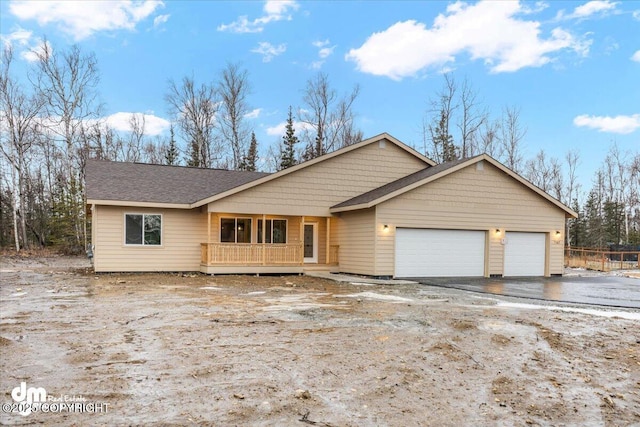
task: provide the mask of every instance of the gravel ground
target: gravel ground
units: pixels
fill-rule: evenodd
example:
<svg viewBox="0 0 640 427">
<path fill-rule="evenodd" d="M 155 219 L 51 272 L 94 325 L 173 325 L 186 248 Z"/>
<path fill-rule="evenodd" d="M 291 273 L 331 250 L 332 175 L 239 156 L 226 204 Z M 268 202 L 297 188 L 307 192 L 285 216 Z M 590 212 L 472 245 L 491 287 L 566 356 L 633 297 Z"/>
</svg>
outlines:
<svg viewBox="0 0 640 427">
<path fill-rule="evenodd" d="M 428 426 L 640 426 L 640 314 L 639 310 L 607 311 L 597 307 L 559 307 L 414 284 L 387 285 L 368 283 L 365 277 L 352 283 L 302 276 L 208 276 L 197 274 L 93 274 L 85 259 L 62 257 L 22 258 L 5 256 L 0 258 L 0 385 L 3 425 L 87 425 Z M 46 389 L 49 407 L 25 416 L 5 412 L 16 408 L 10 392 L 22 383 Z M 53 404 L 66 399 L 68 403 L 84 403 L 85 413 L 78 413 L 79 408 Z"/>
</svg>

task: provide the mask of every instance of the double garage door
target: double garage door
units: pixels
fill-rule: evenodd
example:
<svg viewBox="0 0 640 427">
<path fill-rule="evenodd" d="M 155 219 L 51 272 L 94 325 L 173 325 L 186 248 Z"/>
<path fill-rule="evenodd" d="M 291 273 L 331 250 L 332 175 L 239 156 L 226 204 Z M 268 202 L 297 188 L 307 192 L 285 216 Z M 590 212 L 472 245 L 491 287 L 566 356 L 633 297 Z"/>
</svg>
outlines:
<svg viewBox="0 0 640 427">
<path fill-rule="evenodd" d="M 396 231 L 395 277 L 481 277 L 485 275 L 486 231 L 429 229 L 399 228 Z M 504 276 L 543 276 L 545 261 L 545 233 L 526 233 L 508 232 L 505 237 Z"/>
</svg>

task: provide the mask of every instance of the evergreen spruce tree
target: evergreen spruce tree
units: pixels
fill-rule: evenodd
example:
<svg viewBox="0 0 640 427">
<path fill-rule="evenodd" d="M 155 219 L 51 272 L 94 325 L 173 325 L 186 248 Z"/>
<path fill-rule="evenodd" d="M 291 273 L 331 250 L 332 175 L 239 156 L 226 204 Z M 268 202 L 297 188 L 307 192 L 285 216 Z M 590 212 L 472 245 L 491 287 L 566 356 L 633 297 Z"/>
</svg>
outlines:
<svg viewBox="0 0 640 427">
<path fill-rule="evenodd" d="M 292 108 L 290 105 L 289 112 L 286 127 L 286 132 L 283 138 L 284 148 L 281 152 L 280 170 L 296 165 L 295 154 L 295 145 L 300 141 L 295 134 L 295 130 L 293 124 Z"/>
<path fill-rule="evenodd" d="M 164 156 L 165 164 L 168 165 L 177 165 L 179 160 L 178 156 L 178 152 L 176 144 L 173 125 L 171 125 L 170 130 L 170 137 L 169 146 L 166 151 Z"/>
<path fill-rule="evenodd" d="M 438 126 L 436 130 L 436 139 L 437 143 L 441 146 L 443 162 L 447 162 L 457 160 L 458 156 L 457 149 L 453 141 L 453 136 L 449 134 L 446 124 L 447 119 L 443 110 L 441 113 L 441 118 Z"/>
<path fill-rule="evenodd" d="M 257 153 L 258 149 L 257 144 L 257 140 L 254 132 L 252 132 L 250 145 L 246 154 L 241 161 L 239 166 L 239 170 L 249 171 L 256 172 Z"/>
<path fill-rule="evenodd" d="M 584 211 L 581 210 L 577 199 L 574 198 L 572 206 L 572 209 L 579 214 L 578 218 L 568 220 L 568 227 L 567 246 L 572 247 L 585 247 L 586 237 L 585 221 L 584 216 Z"/>
<path fill-rule="evenodd" d="M 195 140 L 192 140 L 189 145 L 189 155 L 186 159 L 187 166 L 196 167 L 201 167 L 200 152 L 200 148 Z"/>
<path fill-rule="evenodd" d="M 599 196 L 596 191 L 592 190 L 589 194 L 584 209 L 584 225 L 586 229 L 586 236 L 585 247 L 597 248 L 601 248 L 605 247 L 605 231 L 603 225 L 603 220 L 601 210 L 601 205 Z"/>
</svg>

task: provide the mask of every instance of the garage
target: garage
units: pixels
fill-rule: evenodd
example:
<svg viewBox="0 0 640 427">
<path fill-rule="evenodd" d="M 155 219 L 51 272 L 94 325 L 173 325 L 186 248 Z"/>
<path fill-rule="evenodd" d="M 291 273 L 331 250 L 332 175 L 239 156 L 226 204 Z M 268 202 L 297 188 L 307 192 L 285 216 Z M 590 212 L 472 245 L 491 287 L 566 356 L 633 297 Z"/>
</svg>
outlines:
<svg viewBox="0 0 640 427">
<path fill-rule="evenodd" d="M 485 270 L 485 245 L 486 233 L 482 231 L 430 229 L 402 228 L 396 228 L 395 261 L 395 277 L 483 277 Z"/>
<path fill-rule="evenodd" d="M 514 277 L 515 276 L 545 276 L 546 233 L 514 232 L 506 232 L 505 237 L 504 276 Z"/>
</svg>

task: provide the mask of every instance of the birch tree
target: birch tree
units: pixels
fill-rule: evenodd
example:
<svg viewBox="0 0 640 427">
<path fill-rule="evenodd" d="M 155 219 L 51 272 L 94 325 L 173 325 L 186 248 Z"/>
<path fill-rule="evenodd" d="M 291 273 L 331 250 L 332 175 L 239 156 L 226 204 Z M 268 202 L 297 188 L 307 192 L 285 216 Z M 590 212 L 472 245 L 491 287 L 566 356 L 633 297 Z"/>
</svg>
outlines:
<svg viewBox="0 0 640 427">
<path fill-rule="evenodd" d="M 61 144 L 64 162 L 65 176 L 60 178 L 61 190 L 55 203 L 57 225 L 61 233 L 58 237 L 59 244 L 66 247 L 68 251 L 77 252 L 79 248 L 86 247 L 86 224 L 84 192 L 84 165 L 81 158 L 78 154 L 83 126 L 99 116 L 101 108 L 97 100 L 97 89 L 100 79 L 95 53 L 83 53 L 77 45 L 72 46 L 69 50 L 60 52 L 53 49 L 47 39 L 34 52 L 37 58 L 37 70 L 34 83 L 39 95 L 44 98 L 45 121 L 48 130 L 54 137 L 53 142 Z"/>
<path fill-rule="evenodd" d="M 165 99 L 177 125 L 181 135 L 187 146 L 187 165 L 198 167 L 210 167 L 214 164 L 218 165 L 222 159 L 222 147 L 214 141 L 215 120 L 218 109 L 217 91 L 213 85 L 207 84 L 196 85 L 193 77 L 184 77 L 179 84 L 172 80 L 169 81 L 169 87 Z"/>
<path fill-rule="evenodd" d="M 218 90 L 221 100 L 221 107 L 219 113 L 219 129 L 222 141 L 226 148 L 231 151 L 230 168 L 238 170 L 241 165 L 249 143 L 249 138 L 251 133 L 246 123 L 245 117 L 249 110 L 247 98 L 250 92 L 248 73 L 246 70 L 242 70 L 238 64 L 227 64 L 226 68 L 222 71 L 218 85 Z"/>
<path fill-rule="evenodd" d="M 299 120 L 308 125 L 302 135 L 306 145 L 302 159 L 307 160 L 358 142 L 362 139 L 362 133 L 355 127 L 355 115 L 353 111 L 353 106 L 359 95 L 360 89 L 357 85 L 349 92 L 340 97 L 335 89 L 331 86 L 328 75 L 324 73 L 319 73 L 307 81 L 303 94 L 303 105 L 299 110 Z"/>
<path fill-rule="evenodd" d="M 28 95 L 17 81 L 11 76 L 11 65 L 13 58 L 13 52 L 11 46 L 5 46 L 2 55 L 2 63 L 0 71 L 0 120 L 1 138 L 0 149 L 11 168 L 12 198 L 12 216 L 14 232 L 15 247 L 18 252 L 23 247 L 28 247 L 27 228 L 26 220 L 27 210 L 25 198 L 27 189 L 28 165 L 37 130 L 37 118 L 43 107 L 43 98 L 37 95 Z"/>
</svg>

